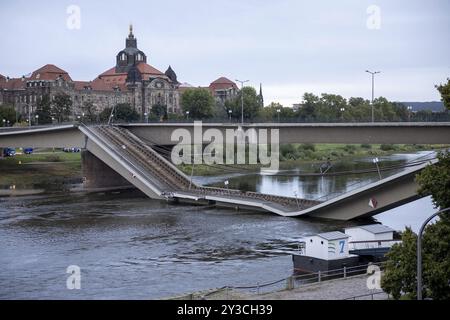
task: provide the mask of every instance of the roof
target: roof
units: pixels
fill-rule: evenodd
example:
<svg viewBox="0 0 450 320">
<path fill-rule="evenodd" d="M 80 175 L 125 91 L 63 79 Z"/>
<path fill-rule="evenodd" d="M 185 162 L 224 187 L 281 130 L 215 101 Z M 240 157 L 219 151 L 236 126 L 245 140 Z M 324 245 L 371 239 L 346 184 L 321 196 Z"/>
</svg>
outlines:
<svg viewBox="0 0 450 320">
<path fill-rule="evenodd" d="M 217 79 L 210 84 L 232 84 L 237 85 L 234 82 L 229 79 L 225 77 L 221 77 Z"/>
<path fill-rule="evenodd" d="M 99 78 L 97 78 L 93 81 L 75 81 L 74 83 L 76 91 L 77 90 L 83 90 L 87 88 L 90 88 L 95 91 L 114 91 L 114 89 L 118 87 L 120 90 L 125 91 L 126 87 L 125 82 L 120 82 L 112 81 L 111 77 L 105 79 Z"/>
<path fill-rule="evenodd" d="M 116 73 L 115 69 L 117 68 L 113 67 L 111 68 L 99 75 L 99 77 L 108 76 L 121 75 L 125 75 L 125 76 L 128 74 L 124 73 Z"/>
<path fill-rule="evenodd" d="M 98 78 L 103 80 L 109 83 L 113 83 L 116 85 L 125 84 L 127 77 L 127 73 L 116 73 L 116 68 L 112 67 L 98 76 Z M 163 73 L 147 63 L 142 62 L 137 65 L 137 68 L 142 75 L 142 77 L 147 79 L 150 77 L 155 77 L 155 76 L 167 79 L 169 78 Z"/>
<path fill-rule="evenodd" d="M 62 69 L 52 64 L 48 64 L 34 71 L 30 77 L 26 80 L 55 80 L 59 77 L 61 77 L 66 81 L 72 81 L 72 80 L 68 73 Z"/>
<path fill-rule="evenodd" d="M 26 87 L 26 81 L 24 81 L 28 79 L 18 78 L 14 78 L 10 79 L 2 79 L 0 82 L 0 88 L 10 90 L 14 90 L 25 89 Z"/>
<path fill-rule="evenodd" d="M 166 75 L 152 66 L 146 63 L 142 62 L 137 65 L 137 69 L 140 71 L 143 76 L 146 75 L 154 75 L 158 76 L 167 77 Z"/>
<path fill-rule="evenodd" d="M 358 227 L 374 234 L 384 233 L 388 232 L 392 232 L 395 231 L 395 230 L 387 226 L 380 224 L 374 224 L 370 225 L 360 226 Z"/>
<path fill-rule="evenodd" d="M 237 89 L 237 84 L 225 77 L 221 77 L 216 80 L 212 82 L 209 86 L 210 89 L 213 90 L 219 90 L 228 89 L 232 88 Z"/>
<path fill-rule="evenodd" d="M 332 231 L 334 232 L 329 232 L 317 234 L 317 236 L 329 241 L 341 239 L 348 238 L 350 237 L 346 234 L 339 231 Z"/>
</svg>

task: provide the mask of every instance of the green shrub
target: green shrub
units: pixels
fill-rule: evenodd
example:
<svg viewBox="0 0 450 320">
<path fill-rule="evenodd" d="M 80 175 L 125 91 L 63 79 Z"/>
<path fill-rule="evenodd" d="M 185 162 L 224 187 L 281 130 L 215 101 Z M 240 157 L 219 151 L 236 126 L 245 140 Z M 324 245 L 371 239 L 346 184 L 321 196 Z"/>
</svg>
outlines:
<svg viewBox="0 0 450 320">
<path fill-rule="evenodd" d="M 381 144 L 380 147 L 381 150 L 384 151 L 389 151 L 394 150 L 396 149 L 394 145 L 390 144 Z"/>
<path fill-rule="evenodd" d="M 306 144 L 299 145 L 298 149 L 301 150 L 309 150 L 313 152 L 316 151 L 315 145 L 310 143 L 306 143 Z"/>
<path fill-rule="evenodd" d="M 368 144 L 361 144 L 360 147 L 366 149 L 371 149 L 372 147 L 372 145 Z"/>
<path fill-rule="evenodd" d="M 356 146 L 352 145 L 345 145 L 344 148 L 345 151 L 349 153 L 354 153 L 355 150 L 356 152 Z"/>
</svg>

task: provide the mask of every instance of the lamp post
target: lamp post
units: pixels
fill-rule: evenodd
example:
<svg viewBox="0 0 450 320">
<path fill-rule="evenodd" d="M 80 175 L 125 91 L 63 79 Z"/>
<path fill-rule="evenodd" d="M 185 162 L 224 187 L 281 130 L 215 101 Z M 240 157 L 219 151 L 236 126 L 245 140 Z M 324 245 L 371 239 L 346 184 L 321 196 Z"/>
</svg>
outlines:
<svg viewBox="0 0 450 320">
<path fill-rule="evenodd" d="M 417 300 L 422 300 L 422 247 L 422 237 L 424 230 L 426 226 L 433 218 L 442 213 L 446 213 L 450 212 L 450 207 L 435 213 L 425 220 L 425 221 L 422 225 L 417 238 Z"/>
<path fill-rule="evenodd" d="M 36 121 L 36 126 L 38 126 L 39 115 L 35 115 Z"/>
<path fill-rule="evenodd" d="M 31 107 L 30 105 L 26 106 L 28 107 L 28 123 L 30 127 L 31 125 Z"/>
<path fill-rule="evenodd" d="M 230 124 L 231 122 L 232 112 L 231 108 L 230 110 L 228 110 L 229 118 Z"/>
<path fill-rule="evenodd" d="M 374 122 L 374 104 L 373 106 L 374 98 L 374 78 L 375 74 L 382 73 L 379 71 L 372 72 L 368 70 L 365 71 L 370 74 L 371 74 L 372 78 L 372 95 L 371 100 L 372 110 L 372 114 L 371 119 L 372 117 L 372 122 Z"/>
<path fill-rule="evenodd" d="M 408 120 L 410 123 L 411 119 L 412 106 L 408 106 L 407 108 L 408 112 Z"/>
<path fill-rule="evenodd" d="M 6 123 L 6 119 L 4 119 L 2 120 L 3 124 L 3 127 L 5 127 Z"/>
<path fill-rule="evenodd" d="M 379 160 L 377 157 L 373 159 L 373 163 L 376 165 L 380 180 L 382 179 L 382 178 L 381 174 L 380 169 L 378 164 Z"/>
<path fill-rule="evenodd" d="M 244 124 L 244 98 L 243 94 L 244 94 L 243 90 L 244 86 L 244 83 L 249 82 L 249 80 L 242 81 L 237 79 L 235 80 L 241 84 L 241 123 Z"/>
<path fill-rule="evenodd" d="M 147 124 L 148 122 L 148 113 L 146 112 L 144 113 L 145 121 Z"/>
<path fill-rule="evenodd" d="M 344 116 L 345 108 L 341 107 L 340 109 L 341 113 L 341 120 L 343 123 L 344 119 Z"/>
<path fill-rule="evenodd" d="M 280 114 L 281 110 L 279 108 L 276 110 L 278 118 L 278 123 L 280 123 Z"/>
<path fill-rule="evenodd" d="M 189 120 L 189 117 L 190 111 L 186 111 L 186 119 Z"/>
</svg>

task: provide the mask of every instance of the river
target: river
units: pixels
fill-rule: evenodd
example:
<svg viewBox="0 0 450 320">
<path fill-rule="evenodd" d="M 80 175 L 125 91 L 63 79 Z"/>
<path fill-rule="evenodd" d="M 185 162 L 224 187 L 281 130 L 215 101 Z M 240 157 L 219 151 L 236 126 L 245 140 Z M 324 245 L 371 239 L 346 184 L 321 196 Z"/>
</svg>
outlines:
<svg viewBox="0 0 450 320">
<path fill-rule="evenodd" d="M 42 194 L 14 197 L 0 197 L 0 299 L 157 299 L 204 289 L 233 285 L 252 285 L 282 278 L 290 275 L 293 269 L 289 251 L 297 249 L 298 240 L 303 236 L 338 229 L 364 222 L 338 222 L 309 219 L 286 218 L 267 213 L 221 209 L 206 206 L 174 205 L 148 199 L 136 191 L 91 194 L 52 191 Z M 196 183 L 223 186 L 226 179 L 231 187 L 242 187 L 260 192 L 316 199 L 343 192 L 378 179 L 378 172 L 361 175 L 323 177 L 313 176 L 297 177 L 292 174 L 311 170 L 306 165 L 293 171 L 287 171 L 275 176 L 262 174 L 230 175 L 215 177 L 195 177 Z M 401 231 L 408 225 L 416 230 L 422 221 L 434 211 L 430 198 L 425 198 L 379 215 L 374 219 Z M 71 264 L 81 267 L 81 290 L 66 289 L 67 269 Z M 400 154 L 379 159 L 384 163 L 404 163 L 425 155 L 424 153 Z M 361 159 L 353 162 L 336 164 L 335 170 L 371 167 L 371 159 Z"/>
</svg>

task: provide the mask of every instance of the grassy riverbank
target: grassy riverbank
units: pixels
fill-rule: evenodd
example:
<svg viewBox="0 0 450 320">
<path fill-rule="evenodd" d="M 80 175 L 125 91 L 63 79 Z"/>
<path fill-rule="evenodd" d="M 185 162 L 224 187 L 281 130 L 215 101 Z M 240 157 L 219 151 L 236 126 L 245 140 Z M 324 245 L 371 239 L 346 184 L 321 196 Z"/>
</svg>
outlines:
<svg viewBox="0 0 450 320">
<path fill-rule="evenodd" d="M 0 158 L 0 185 L 29 186 L 38 183 L 46 184 L 71 180 L 81 180 L 81 153 L 67 153 L 60 151 L 54 151 L 50 150 L 40 150 L 30 155 L 19 154 L 14 157 Z M 290 169 L 306 163 L 320 163 L 325 161 L 329 158 L 331 162 L 349 160 L 354 158 L 389 155 L 396 153 L 406 153 L 427 150 L 437 150 L 449 146 L 437 145 L 355 145 L 333 144 L 293 144 L 280 146 L 280 169 Z M 242 171 L 258 171 L 261 165 L 235 165 L 225 166 L 217 165 L 211 166 L 203 165 L 195 165 L 193 173 L 198 176 L 208 176 L 235 173 Z M 186 174 L 190 175 L 192 171 L 192 165 L 182 165 L 178 167 Z"/>
<path fill-rule="evenodd" d="M 30 186 L 38 183 L 43 184 L 47 184 L 79 179 L 81 180 L 81 157 L 80 153 L 67 153 L 59 151 L 54 152 L 51 150 L 43 150 L 30 155 L 18 154 L 13 157 L 8 157 L 0 159 L 0 185 Z"/>
<path fill-rule="evenodd" d="M 331 144 L 291 144 L 280 146 L 280 169 L 292 169 L 306 163 L 324 163 L 328 158 L 331 162 L 344 161 L 356 158 L 385 156 L 400 153 L 409 153 L 427 150 L 437 150 L 448 147 L 444 145 L 385 145 L 381 144 L 373 145 L 363 144 L 359 145 Z M 210 166 L 202 164 L 194 166 L 194 175 L 201 176 L 208 176 L 220 174 L 232 173 L 240 169 L 247 171 L 252 170 L 256 171 L 260 169 L 261 165 L 246 165 L 220 166 L 218 165 Z M 186 174 L 190 175 L 192 171 L 192 165 L 182 165 L 178 167 Z"/>
</svg>

